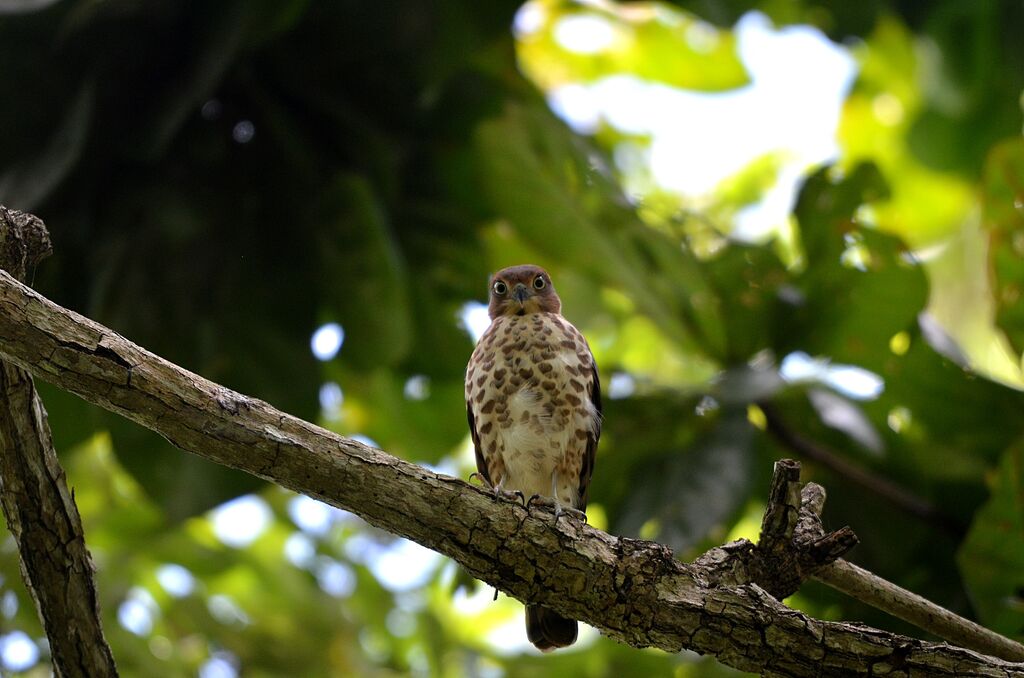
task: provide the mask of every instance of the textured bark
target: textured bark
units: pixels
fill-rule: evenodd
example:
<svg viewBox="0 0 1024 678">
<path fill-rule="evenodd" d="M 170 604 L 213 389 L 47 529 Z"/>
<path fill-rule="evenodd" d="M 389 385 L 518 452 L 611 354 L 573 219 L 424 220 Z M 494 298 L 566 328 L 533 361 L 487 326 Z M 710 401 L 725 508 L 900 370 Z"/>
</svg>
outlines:
<svg viewBox="0 0 1024 678">
<path fill-rule="evenodd" d="M 522 601 L 544 604 L 567 616 L 585 621 L 613 638 L 636 647 L 656 647 L 672 652 L 688 649 L 713 655 L 729 666 L 770 676 L 1024 676 L 1024 667 L 942 643 L 930 643 L 850 623 L 822 622 L 786 607 L 755 583 L 726 583 L 723 574 L 749 570 L 750 543 L 734 544 L 715 550 L 693 565 L 679 562 L 668 548 L 652 542 L 615 537 L 568 518 L 555 523 L 550 512 L 528 511 L 519 504 L 501 500 L 458 479 L 440 475 L 282 413 L 262 401 L 233 392 L 159 358 L 96 323 L 54 304 L 0 271 L 0 356 L 67 390 L 156 431 L 181 448 L 353 512 L 378 527 L 413 540 L 457 560 L 470 574 Z"/>
<path fill-rule="evenodd" d="M 34 388 L 31 374 L 9 363 L 0 363 L 0 501 L 8 526 L 18 545 L 23 579 L 33 599 L 49 641 L 54 670 L 58 676 L 117 676 L 114 660 L 102 632 L 91 558 L 86 548 L 80 517 L 54 450 L 45 411 Z M 50 250 L 48 237 L 42 223 L 33 217 L 0 207 L 0 267 L 23 279 Z"/>
</svg>

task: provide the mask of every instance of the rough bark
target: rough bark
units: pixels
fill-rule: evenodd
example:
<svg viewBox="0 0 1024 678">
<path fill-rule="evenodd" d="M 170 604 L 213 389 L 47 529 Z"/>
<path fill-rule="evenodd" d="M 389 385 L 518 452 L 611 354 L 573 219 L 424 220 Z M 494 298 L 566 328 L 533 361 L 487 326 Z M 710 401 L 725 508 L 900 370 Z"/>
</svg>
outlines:
<svg viewBox="0 0 1024 678">
<path fill-rule="evenodd" d="M 102 326 L 51 302 L 0 272 L 0 356 L 69 391 L 158 432 L 180 448 L 354 512 L 372 524 L 450 556 L 474 576 L 520 600 L 542 604 L 594 626 L 610 637 L 637 647 L 656 647 L 672 652 L 688 649 L 712 655 L 730 666 L 770 676 L 914 675 L 919 676 L 1024 676 L 1024 667 L 943 643 L 925 642 L 855 624 L 818 621 L 784 606 L 756 583 L 724 583 L 723 572 L 736 573 L 749 568 L 750 544 L 732 544 L 691 565 L 677 561 L 668 548 L 651 542 L 615 537 L 568 518 L 555 522 L 550 513 L 527 509 L 458 480 L 406 462 L 283 413 L 261 401 L 234 392 L 157 357 Z"/>
<path fill-rule="evenodd" d="M 45 411 L 28 372 L 9 363 L 0 363 L 0 501 L 7 524 L 17 543 L 24 582 L 33 599 L 49 641 L 54 670 L 57 676 L 117 676 L 114 660 L 102 632 L 91 558 L 85 543 L 79 514 L 54 450 Z M 29 215 L 0 207 L 0 266 L 23 280 L 39 260 L 49 254 L 49 238 L 41 222 Z"/>
</svg>

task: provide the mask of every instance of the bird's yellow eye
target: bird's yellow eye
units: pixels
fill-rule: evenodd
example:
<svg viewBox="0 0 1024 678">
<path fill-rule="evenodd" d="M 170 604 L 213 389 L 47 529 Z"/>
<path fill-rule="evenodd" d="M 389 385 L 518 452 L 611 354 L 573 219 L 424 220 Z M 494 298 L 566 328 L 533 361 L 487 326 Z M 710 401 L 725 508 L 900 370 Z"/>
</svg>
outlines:
<svg viewBox="0 0 1024 678">
<path fill-rule="evenodd" d="M 533 287 L 538 290 L 542 289 L 546 286 L 546 282 L 543 276 L 539 275 L 533 280 Z"/>
<path fill-rule="evenodd" d="M 508 290 L 506 283 L 502 281 L 496 281 L 493 285 L 493 289 L 494 293 L 500 296 L 506 294 Z"/>
</svg>

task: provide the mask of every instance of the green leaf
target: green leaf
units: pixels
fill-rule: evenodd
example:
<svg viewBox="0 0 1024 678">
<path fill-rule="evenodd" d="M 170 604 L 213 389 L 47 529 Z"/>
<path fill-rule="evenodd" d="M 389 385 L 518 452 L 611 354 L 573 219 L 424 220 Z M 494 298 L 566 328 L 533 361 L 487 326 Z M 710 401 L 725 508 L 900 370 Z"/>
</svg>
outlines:
<svg viewBox="0 0 1024 678">
<path fill-rule="evenodd" d="M 977 513 L 973 524 L 958 554 L 958 562 L 978 613 L 982 622 L 991 629 L 1009 636 L 1024 636 L 1024 440 L 1007 449 L 997 471 L 990 479 L 990 499 Z"/>
<path fill-rule="evenodd" d="M 781 303 L 780 295 L 791 283 L 789 274 L 772 250 L 766 246 L 749 246 L 738 243 L 731 243 L 702 264 L 707 278 L 722 306 L 729 310 L 722 317 L 727 345 L 724 362 L 731 364 L 745 361 L 759 351 L 772 346 L 773 338 L 781 329 L 776 327 Z"/>
<path fill-rule="evenodd" d="M 627 74 L 642 79 L 684 89 L 719 91 L 742 86 L 748 82 L 748 76 L 738 56 L 735 37 L 728 31 L 718 29 L 688 12 L 661 5 L 654 11 L 630 11 L 612 4 L 584 6 L 569 3 L 545 2 L 545 22 L 537 29 L 523 33 L 518 44 L 520 61 L 529 77 L 546 90 L 569 83 L 590 82 L 612 75 Z M 577 47 L 565 39 L 581 22 L 587 22 L 591 34 L 605 35 L 605 44 L 594 51 Z"/>
<path fill-rule="evenodd" d="M 897 333 L 914 329 L 918 314 L 926 307 L 928 288 L 925 273 L 908 255 L 905 247 L 897 238 L 859 224 L 856 215 L 861 206 L 885 196 L 887 189 L 876 168 L 870 164 L 858 166 L 849 176 L 833 180 L 826 168 L 809 177 L 802 190 L 795 210 L 806 255 L 806 271 L 796 279 L 797 288 L 788 295 L 788 304 L 777 319 L 778 345 L 784 352 L 799 350 L 878 371 L 891 356 L 890 341 Z"/>
<path fill-rule="evenodd" d="M 989 155 L 985 168 L 982 193 L 984 226 L 989 230 L 988 258 L 996 309 L 996 323 L 1004 332 L 1017 354 L 1024 354 L 1024 255 L 1024 138 L 1007 141 L 995 147 Z"/>
<path fill-rule="evenodd" d="M 247 38 L 247 47 L 255 48 L 280 36 L 295 28 L 304 17 L 307 10 L 311 4 L 311 0 L 250 0 L 247 6 L 248 13 L 252 16 Z"/>
</svg>

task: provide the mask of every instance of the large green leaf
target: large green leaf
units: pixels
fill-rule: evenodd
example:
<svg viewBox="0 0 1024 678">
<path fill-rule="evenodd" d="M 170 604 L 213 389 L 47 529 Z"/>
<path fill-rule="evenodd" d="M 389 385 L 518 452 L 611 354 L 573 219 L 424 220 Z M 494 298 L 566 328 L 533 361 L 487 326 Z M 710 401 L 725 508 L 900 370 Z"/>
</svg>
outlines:
<svg viewBox="0 0 1024 678">
<path fill-rule="evenodd" d="M 747 360 L 759 351 L 773 346 L 774 337 L 786 330 L 777 326 L 782 299 L 791 287 L 791 277 L 769 246 L 755 247 L 732 242 L 702 264 L 707 277 L 722 305 L 728 312 L 721 315 L 727 340 L 726 361 L 732 365 Z"/>
<path fill-rule="evenodd" d="M 989 232 L 989 244 L 988 255 L 993 296 L 996 306 L 996 323 L 1004 332 L 1017 354 L 1024 354 L 1024 266 L 1020 265 L 1024 257 L 1024 139 L 1007 140 L 993 149 L 986 162 L 982 195 L 984 223 Z"/>
<path fill-rule="evenodd" d="M 894 335 L 914 328 L 918 314 L 924 309 L 927 299 L 927 284 L 924 271 L 914 261 L 898 239 L 859 224 L 857 217 L 860 207 L 884 196 L 887 188 L 873 165 L 861 165 L 845 177 L 834 179 L 829 169 L 821 169 L 806 180 L 795 209 L 806 258 L 806 270 L 796 279 L 797 287 L 788 291 L 788 301 L 779 320 L 777 345 L 786 351 L 799 350 L 878 371 L 891 355 L 890 342 Z"/>
<path fill-rule="evenodd" d="M 660 418 L 662 431 L 649 431 L 625 438 L 617 425 L 612 427 L 614 449 L 607 454 L 616 457 L 604 464 L 605 457 L 599 457 L 594 477 L 605 476 L 593 490 L 594 501 L 614 500 L 617 493 L 622 499 L 610 505 L 613 533 L 642 535 L 667 544 L 680 553 L 686 553 L 708 538 L 715 529 L 719 533 L 745 504 L 752 487 L 755 436 L 744 406 L 727 408 L 719 414 L 709 412 L 702 421 L 691 403 L 688 412 L 675 411 L 677 426 L 664 426 L 666 419 Z M 640 407 L 664 414 L 670 402 L 679 407 L 681 402 L 640 399 L 628 408 L 633 411 Z"/>
<path fill-rule="evenodd" d="M 992 476 L 989 483 L 991 495 L 987 503 L 977 513 L 970 531 L 959 552 L 958 559 L 964 578 L 982 622 L 990 628 L 1006 635 L 1024 637 L 1024 443 L 1019 442 L 1006 451 L 997 471 Z"/>
</svg>

